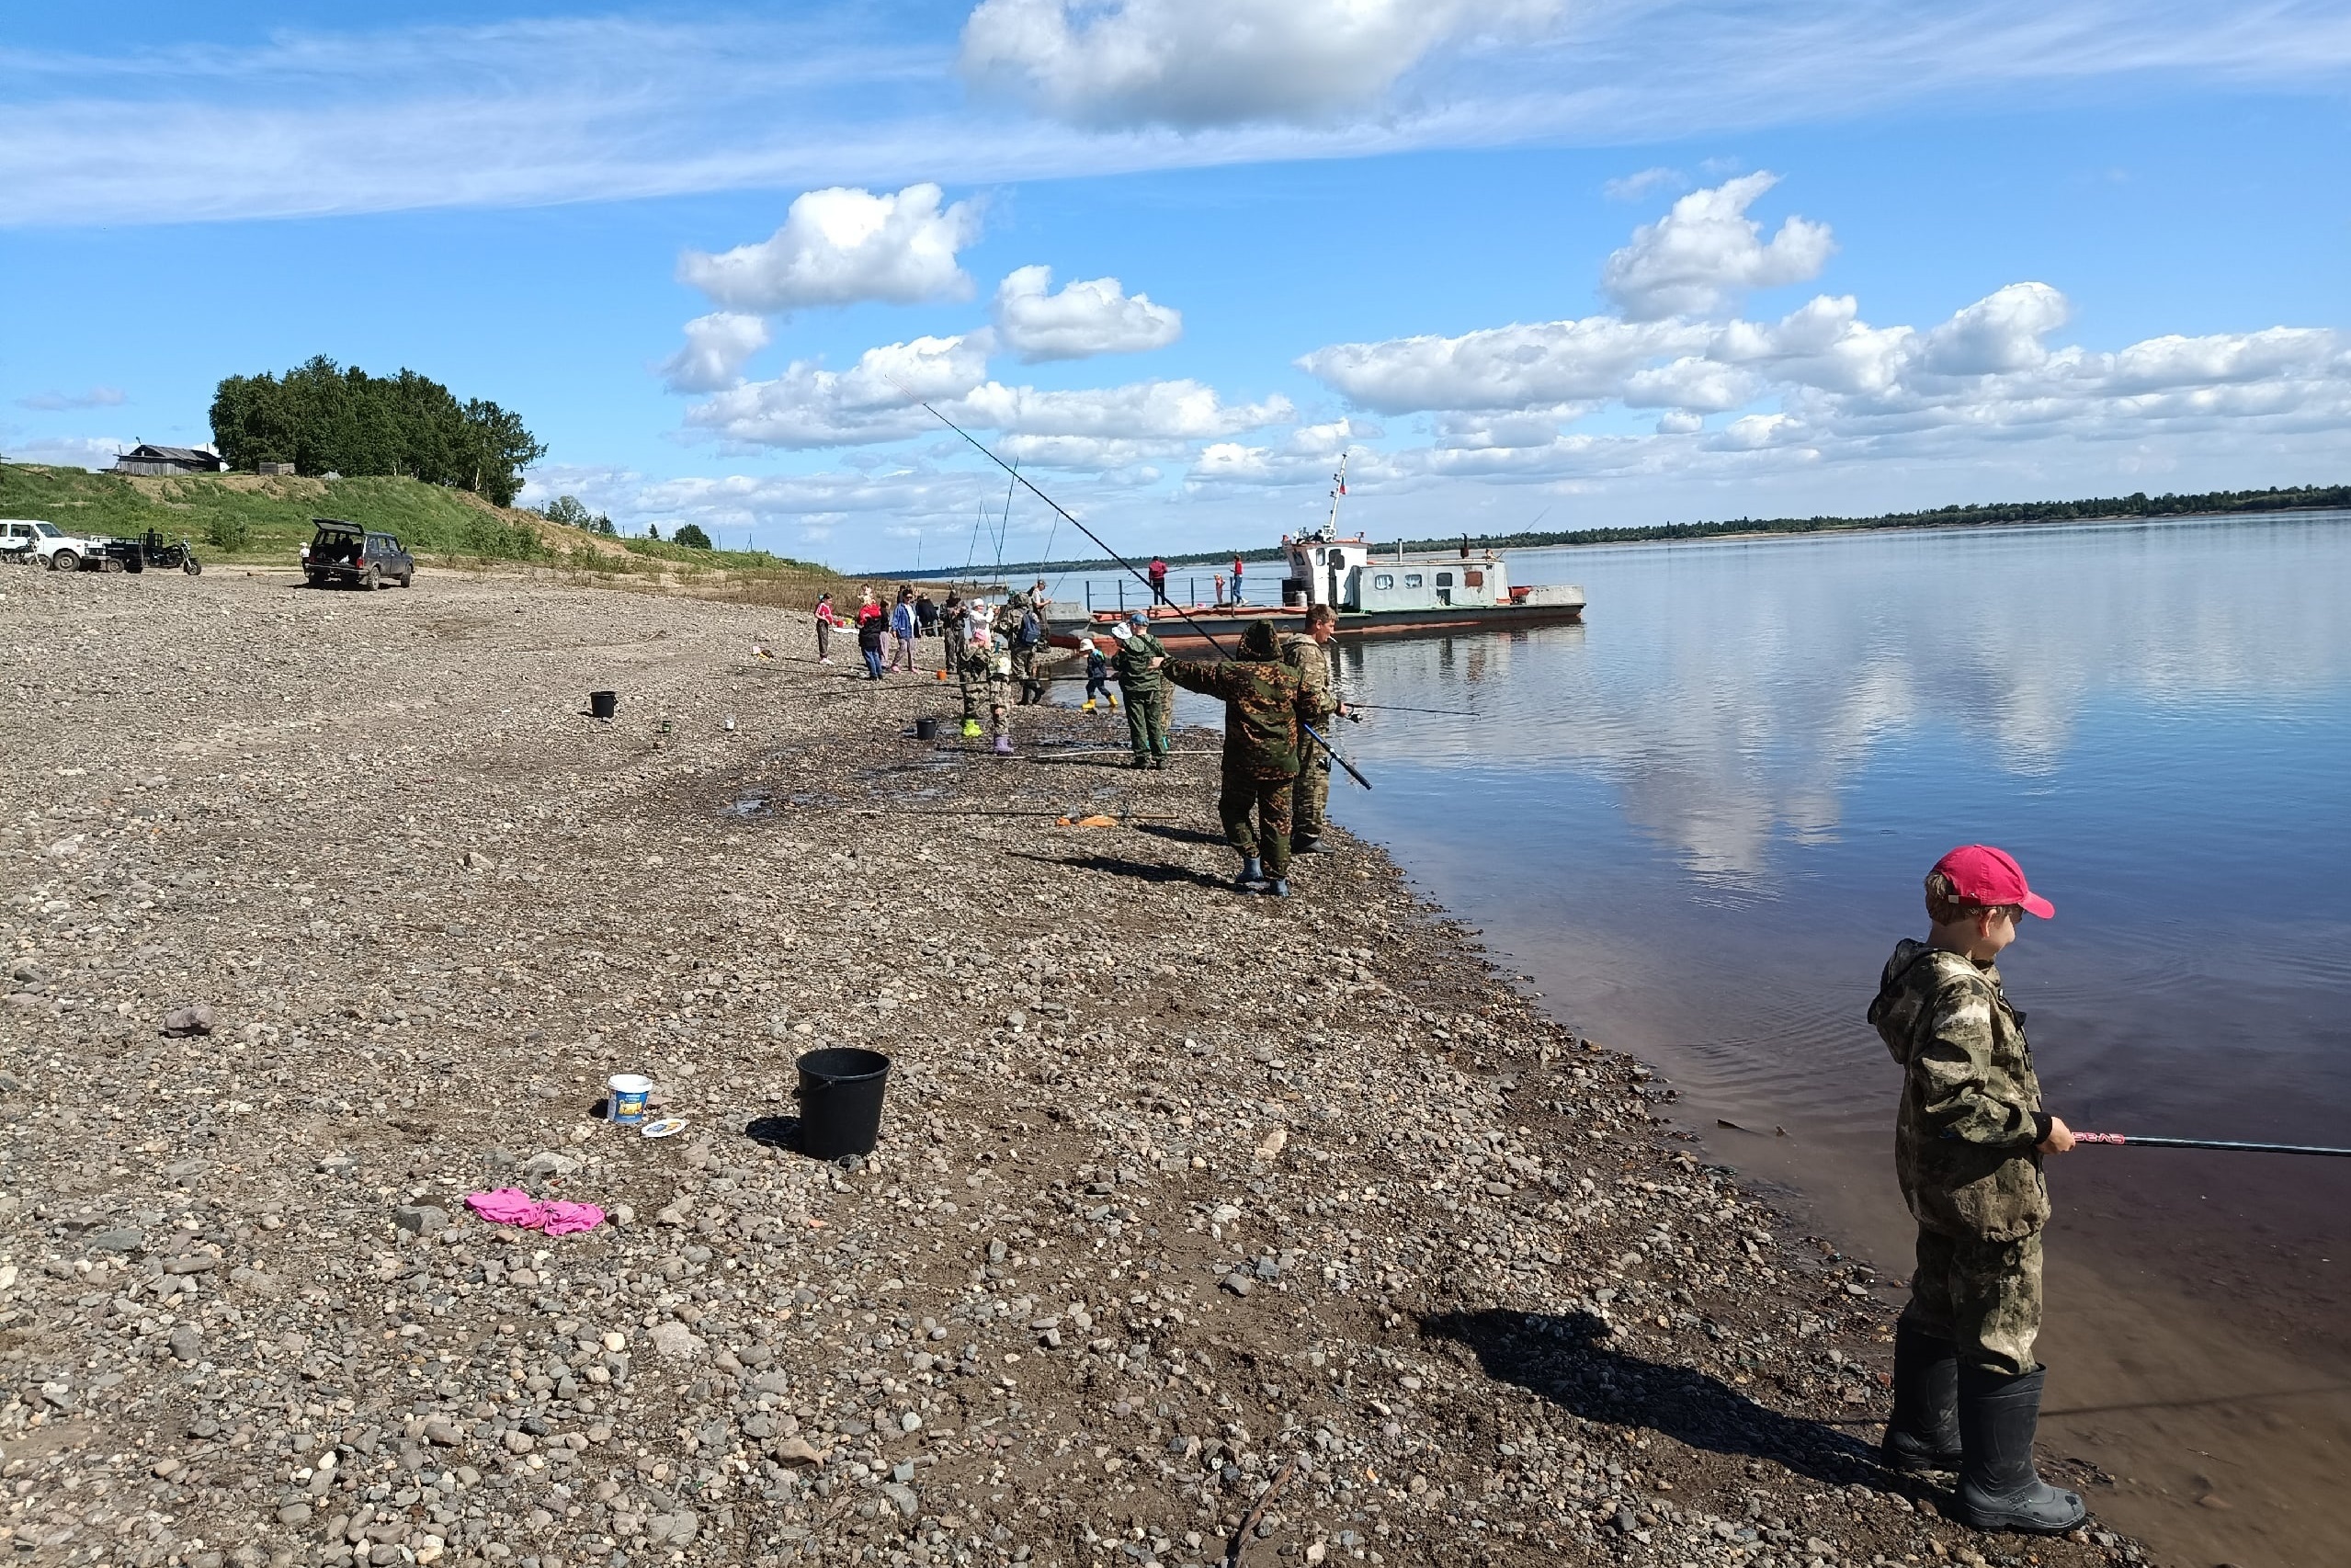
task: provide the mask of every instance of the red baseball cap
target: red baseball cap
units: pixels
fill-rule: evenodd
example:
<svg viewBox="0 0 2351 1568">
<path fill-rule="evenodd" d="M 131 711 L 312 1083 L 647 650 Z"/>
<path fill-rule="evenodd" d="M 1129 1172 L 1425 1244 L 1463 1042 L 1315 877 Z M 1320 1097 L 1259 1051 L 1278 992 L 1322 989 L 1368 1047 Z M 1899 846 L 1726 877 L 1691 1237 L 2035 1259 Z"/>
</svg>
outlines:
<svg viewBox="0 0 2351 1568">
<path fill-rule="evenodd" d="M 1959 899 L 1983 906 L 2017 905 L 2032 915 L 2046 919 L 2054 917 L 2054 904 L 2032 892 L 2018 862 L 2007 853 L 1991 846 L 1969 845 L 1948 851 L 1932 869 L 1947 877 Z"/>
</svg>

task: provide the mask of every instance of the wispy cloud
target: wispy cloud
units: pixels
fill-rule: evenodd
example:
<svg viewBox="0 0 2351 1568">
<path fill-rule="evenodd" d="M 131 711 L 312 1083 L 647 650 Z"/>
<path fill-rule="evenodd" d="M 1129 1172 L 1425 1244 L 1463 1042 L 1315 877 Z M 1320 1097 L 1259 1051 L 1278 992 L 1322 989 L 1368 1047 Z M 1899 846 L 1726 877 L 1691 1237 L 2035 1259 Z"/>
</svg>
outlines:
<svg viewBox="0 0 2351 1568">
<path fill-rule="evenodd" d="M 126 394 L 117 388 L 98 384 L 80 392 L 68 392 L 51 390 L 17 399 L 18 406 L 30 410 L 51 412 L 119 406 L 127 402 Z"/>
<path fill-rule="evenodd" d="M 1237 100 L 1228 119 L 1195 103 L 1183 127 L 1059 122 L 1051 94 L 1023 108 L 966 98 L 951 28 L 913 42 L 877 36 L 869 9 L 847 6 L 789 19 L 663 23 L 608 17 L 373 32 L 287 34 L 254 50 L 199 45 L 95 56 L 0 50 L 11 93 L 0 114 L 0 222 L 17 225 L 168 222 L 623 199 L 734 188 L 987 181 L 1527 142 L 1607 144 L 1851 116 L 1918 101 L 1988 102 L 2051 84 L 2143 88 L 2150 82 L 2333 84 L 2351 74 L 2351 13 L 2329 0 L 1837 0 L 1826 6 L 1757 7 L 1724 0 L 1600 0 L 1563 10 L 1544 32 L 1505 51 L 1437 42 L 1301 124 L 1266 119 L 1260 102 Z"/>
</svg>

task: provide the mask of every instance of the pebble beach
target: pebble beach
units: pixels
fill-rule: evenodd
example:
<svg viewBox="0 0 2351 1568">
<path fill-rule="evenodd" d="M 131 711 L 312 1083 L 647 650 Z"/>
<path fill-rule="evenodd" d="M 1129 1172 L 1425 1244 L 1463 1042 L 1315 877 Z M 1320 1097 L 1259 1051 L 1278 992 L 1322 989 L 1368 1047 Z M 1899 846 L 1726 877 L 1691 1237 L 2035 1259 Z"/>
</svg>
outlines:
<svg viewBox="0 0 2351 1568">
<path fill-rule="evenodd" d="M 2100 1526 L 2051 1540 L 1977 1536 L 1873 1462 L 1900 1293 L 1667 1126 L 1675 1089 L 1648 1066 L 1584 1038 L 1365 844 L 1300 858 L 1289 901 L 1237 893 L 1214 814 L 1215 736 L 1186 733 L 1165 773 L 1128 771 L 1122 715 L 1016 710 L 1015 756 L 913 734 L 917 717 L 956 715 L 953 687 L 819 665 L 801 614 L 528 577 L 423 571 L 411 590 L 310 591 L 290 572 L 131 577 L 0 572 L 10 812 L 0 828 L 0 1100 L 13 1126 L 0 1174 L 0 1527 L 20 1562 L 156 1565 L 1040 1564 L 1064 1568 L 1324 1563 L 1800 1568 L 2152 1562 Z M 892 1056 L 880 1143 L 868 1158 L 821 1164 L 796 1152 L 795 1058 L 831 1044 Z M 482 1221 L 465 1197 L 505 1187 L 603 1210 L 602 1223 L 562 1236 Z M 602 1116 L 612 1074 L 651 1078 L 659 1140 Z M 2045 1450 L 2042 1473 L 2091 1501 L 2110 1477 Z M 601 688 L 621 694 L 611 723 L 585 715 Z"/>
</svg>

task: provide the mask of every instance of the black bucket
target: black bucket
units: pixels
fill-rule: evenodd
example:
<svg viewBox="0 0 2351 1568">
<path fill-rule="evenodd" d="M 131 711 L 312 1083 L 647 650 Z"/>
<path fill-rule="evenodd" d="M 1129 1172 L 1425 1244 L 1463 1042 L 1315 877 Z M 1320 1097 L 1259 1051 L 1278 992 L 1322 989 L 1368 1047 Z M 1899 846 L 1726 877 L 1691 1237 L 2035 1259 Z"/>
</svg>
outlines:
<svg viewBox="0 0 2351 1568">
<path fill-rule="evenodd" d="M 923 717 L 914 721 L 915 738 L 921 741 L 934 741 L 938 737 L 939 721 L 935 717 Z"/>
<path fill-rule="evenodd" d="M 591 691 L 589 697 L 591 716 L 599 720 L 610 720 L 615 717 L 618 700 L 617 690 Z"/>
<path fill-rule="evenodd" d="M 814 1159 L 830 1160 L 869 1154 L 876 1145 L 891 1059 L 882 1053 L 857 1048 L 830 1048 L 805 1053 L 799 1058 L 801 1115 L 799 1135 L 799 1152 Z"/>
</svg>

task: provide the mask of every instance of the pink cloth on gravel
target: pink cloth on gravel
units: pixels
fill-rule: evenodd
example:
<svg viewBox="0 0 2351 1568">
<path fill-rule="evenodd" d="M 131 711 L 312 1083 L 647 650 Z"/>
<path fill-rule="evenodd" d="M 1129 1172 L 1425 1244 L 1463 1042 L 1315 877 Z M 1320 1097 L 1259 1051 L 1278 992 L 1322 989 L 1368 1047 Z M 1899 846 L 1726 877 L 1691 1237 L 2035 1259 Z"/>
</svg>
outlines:
<svg viewBox="0 0 2351 1568">
<path fill-rule="evenodd" d="M 604 1211 L 596 1205 L 559 1200 L 541 1202 L 521 1189 L 510 1187 L 467 1195 L 464 1202 L 481 1218 L 490 1222 L 547 1232 L 551 1235 L 558 1236 L 592 1230 L 605 1220 Z"/>
</svg>

